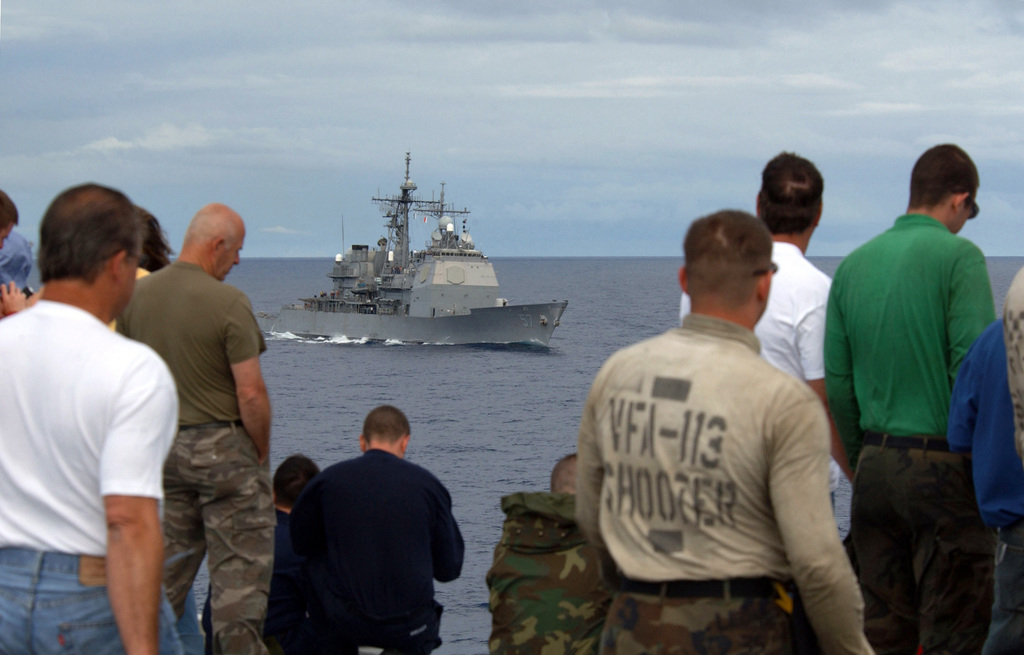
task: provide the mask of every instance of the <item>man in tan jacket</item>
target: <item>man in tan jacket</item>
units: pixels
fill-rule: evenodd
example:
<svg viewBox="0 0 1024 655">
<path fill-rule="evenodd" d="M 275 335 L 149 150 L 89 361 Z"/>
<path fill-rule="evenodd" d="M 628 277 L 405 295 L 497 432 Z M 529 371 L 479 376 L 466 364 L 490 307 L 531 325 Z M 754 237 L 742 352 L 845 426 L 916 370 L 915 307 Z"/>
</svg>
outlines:
<svg viewBox="0 0 1024 655">
<path fill-rule="evenodd" d="M 617 590 L 602 636 L 602 653 L 643 653 L 657 644 L 683 645 L 682 653 L 784 653 L 792 648 L 787 604 L 793 597 L 779 591 L 794 582 L 825 653 L 872 653 L 863 633 L 862 598 L 835 528 L 828 492 L 829 429 L 822 403 L 806 384 L 776 369 L 758 356 L 760 345 L 752 330 L 765 308 L 774 271 L 771 236 L 762 222 L 745 212 L 724 211 L 695 221 L 686 235 L 680 284 L 692 299 L 692 311 L 680 327 L 614 354 L 598 373 L 584 408 L 578 442 L 579 474 L 576 516 L 580 527 L 604 556 L 605 577 L 616 578 Z"/>
</svg>

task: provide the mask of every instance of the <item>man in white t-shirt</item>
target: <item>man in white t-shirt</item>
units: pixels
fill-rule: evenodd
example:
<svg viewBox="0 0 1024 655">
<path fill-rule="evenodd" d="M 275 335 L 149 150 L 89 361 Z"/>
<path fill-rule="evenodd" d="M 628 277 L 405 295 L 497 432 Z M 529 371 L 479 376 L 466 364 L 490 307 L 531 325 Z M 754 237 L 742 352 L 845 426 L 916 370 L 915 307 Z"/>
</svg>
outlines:
<svg viewBox="0 0 1024 655">
<path fill-rule="evenodd" d="M 772 260 L 777 266 L 766 311 L 755 327 L 755 333 L 761 344 L 761 356 L 776 367 L 806 382 L 827 407 L 824 377 L 824 343 L 826 310 L 831 279 L 808 261 L 804 255 L 822 214 L 823 178 L 813 163 L 792 153 L 783 152 L 767 163 L 762 174 L 762 186 L 756 199 L 757 215 L 768 227 L 773 239 Z M 832 461 L 830 471 L 830 487 L 834 493 L 843 474 L 852 480 L 852 474 L 846 454 L 830 416 Z M 680 318 L 689 313 L 689 299 L 684 292 L 681 302 Z"/>
<path fill-rule="evenodd" d="M 72 188 L 55 197 L 40 223 L 39 264 L 46 297 L 34 307 L 0 321 L 0 510 L 0 653 L 181 653 L 173 613 L 161 589 L 163 550 L 159 512 L 162 495 L 162 466 L 177 427 L 177 396 L 169 369 L 151 349 L 113 332 L 106 325 L 118 316 L 132 295 L 140 252 L 140 227 L 131 201 L 119 191 L 92 184 Z"/>
</svg>

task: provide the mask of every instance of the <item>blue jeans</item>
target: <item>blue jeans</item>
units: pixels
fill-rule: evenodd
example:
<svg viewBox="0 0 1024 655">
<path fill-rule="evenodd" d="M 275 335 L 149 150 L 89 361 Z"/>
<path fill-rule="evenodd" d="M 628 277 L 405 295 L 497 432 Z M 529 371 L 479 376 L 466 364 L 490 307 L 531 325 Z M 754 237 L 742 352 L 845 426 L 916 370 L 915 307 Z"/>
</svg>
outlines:
<svg viewBox="0 0 1024 655">
<path fill-rule="evenodd" d="M 184 655 L 204 655 L 204 634 L 200 627 L 197 608 L 193 589 L 190 589 L 186 597 L 184 615 L 176 622 L 176 629 L 182 644 Z"/>
<path fill-rule="evenodd" d="M 997 549 L 994 585 L 994 599 L 991 622 L 988 636 L 982 651 L 982 655 L 1016 655 L 1020 653 L 1024 642 L 1024 518 L 1000 530 Z"/>
<path fill-rule="evenodd" d="M 78 582 L 78 557 L 60 553 L 45 553 L 21 548 L 0 548 L 0 653 L 11 655 L 34 653 L 40 655 L 78 653 L 94 655 L 121 655 L 124 651 L 105 586 L 84 586 Z M 175 616 L 167 600 L 163 597 L 160 609 L 160 655 L 181 655 L 181 646 L 174 628 Z"/>
</svg>

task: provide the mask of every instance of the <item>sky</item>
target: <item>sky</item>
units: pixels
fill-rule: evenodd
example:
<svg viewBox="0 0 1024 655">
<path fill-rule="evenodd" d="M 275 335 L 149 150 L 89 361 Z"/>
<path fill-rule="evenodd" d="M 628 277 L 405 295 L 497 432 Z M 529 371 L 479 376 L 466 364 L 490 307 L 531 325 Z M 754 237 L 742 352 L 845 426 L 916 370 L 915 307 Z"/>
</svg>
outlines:
<svg viewBox="0 0 1024 655">
<path fill-rule="evenodd" d="M 813 160 L 825 178 L 824 213 L 808 255 L 844 255 L 887 227 L 906 208 L 910 170 L 920 153 L 938 143 L 955 142 L 969 152 L 981 172 L 980 215 L 961 232 L 990 256 L 1024 255 L 1018 210 L 1024 203 L 1024 3 L 1014 0 L 800 2 L 653 0 L 609 2 L 566 0 L 289 0 L 184 0 L 164 4 L 145 0 L 0 0 L 0 185 L 20 208 L 20 230 L 35 241 L 40 218 L 54 195 L 88 180 L 119 188 L 160 220 L 177 250 L 191 215 L 208 202 L 224 202 L 242 214 L 248 229 L 243 257 L 331 257 L 353 243 L 374 244 L 385 230 L 372 196 L 397 192 L 411 151 L 411 176 L 426 199 L 446 182 L 446 199 L 471 210 L 468 227 L 481 251 L 490 256 L 681 256 L 681 240 L 691 220 L 723 208 L 753 209 L 763 164 L 785 149 Z M 434 226 L 413 223 L 413 246 L 422 247 Z"/>
</svg>

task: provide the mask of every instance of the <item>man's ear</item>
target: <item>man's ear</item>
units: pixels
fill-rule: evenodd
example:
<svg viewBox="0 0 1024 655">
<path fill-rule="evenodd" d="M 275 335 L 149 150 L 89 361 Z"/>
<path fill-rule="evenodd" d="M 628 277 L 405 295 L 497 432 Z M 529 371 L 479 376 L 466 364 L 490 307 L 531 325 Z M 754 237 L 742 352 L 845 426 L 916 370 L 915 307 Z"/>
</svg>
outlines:
<svg viewBox="0 0 1024 655">
<path fill-rule="evenodd" d="M 756 292 L 758 300 L 763 303 L 767 303 L 770 291 L 771 283 L 775 273 L 769 273 L 758 277 L 756 287 Z"/>
<path fill-rule="evenodd" d="M 678 275 L 680 286 L 683 292 L 689 294 L 688 289 L 688 280 L 687 273 L 685 265 L 680 267 Z"/>
<path fill-rule="evenodd" d="M 366 453 L 369 447 L 369 443 L 363 434 L 359 434 L 360 451 Z"/>
<path fill-rule="evenodd" d="M 127 250 L 120 250 L 108 259 L 103 268 L 105 269 L 114 281 L 121 282 L 123 277 L 126 273 L 134 278 L 135 274 L 135 267 L 130 267 L 126 266 L 125 261 L 128 257 Z"/>
</svg>

